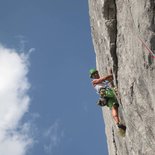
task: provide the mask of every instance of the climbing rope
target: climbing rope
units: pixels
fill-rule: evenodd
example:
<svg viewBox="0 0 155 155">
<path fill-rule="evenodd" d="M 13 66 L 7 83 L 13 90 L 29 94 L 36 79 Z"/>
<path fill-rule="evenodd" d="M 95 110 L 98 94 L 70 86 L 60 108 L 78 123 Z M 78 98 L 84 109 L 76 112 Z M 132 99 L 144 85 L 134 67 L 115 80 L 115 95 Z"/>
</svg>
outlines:
<svg viewBox="0 0 155 155">
<path fill-rule="evenodd" d="M 138 40 L 140 40 L 143 45 L 153 58 L 155 59 L 155 54 L 148 46 L 144 41 L 142 38 L 141 36 L 140 38 L 140 33 L 138 31 L 134 21 L 132 13 L 130 8 L 131 8 L 129 0 L 127 0 L 127 4 L 129 9 L 128 9 L 132 20 L 133 28 L 135 31 L 134 36 L 136 33 L 136 38 L 137 36 Z"/>
<path fill-rule="evenodd" d="M 140 38 L 140 33 L 138 31 L 133 18 L 132 13 L 130 8 L 131 8 L 129 0 L 125 0 L 127 1 L 128 9 L 132 20 L 133 30 L 136 32 L 133 32 L 134 36 L 138 37 L 137 38 L 142 44 L 152 57 L 155 59 L 155 55 L 154 53 L 148 46 L 144 41 L 142 38 L 141 36 Z M 155 152 L 155 148 L 154 148 L 152 143 L 153 143 L 152 141 L 144 137 L 144 136 L 137 128 L 132 122 L 132 120 L 131 122 L 129 118 L 126 123 L 128 123 L 131 127 L 135 129 L 135 130 L 139 135 L 141 137 L 144 139 L 148 147 Z M 119 99 L 118 101 L 120 102 Z M 138 149 L 138 146 L 137 147 Z"/>
<path fill-rule="evenodd" d="M 151 55 L 155 60 L 155 55 L 152 51 L 146 44 L 140 37 L 138 37 L 141 42 Z"/>
</svg>

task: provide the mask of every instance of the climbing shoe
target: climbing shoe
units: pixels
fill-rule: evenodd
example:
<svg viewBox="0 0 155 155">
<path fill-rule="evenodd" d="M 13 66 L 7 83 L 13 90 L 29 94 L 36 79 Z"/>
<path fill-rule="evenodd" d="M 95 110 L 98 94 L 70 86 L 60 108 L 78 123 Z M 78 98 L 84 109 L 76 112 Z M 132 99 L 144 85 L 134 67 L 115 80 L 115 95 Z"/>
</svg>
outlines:
<svg viewBox="0 0 155 155">
<path fill-rule="evenodd" d="M 117 124 L 117 126 L 118 128 L 123 130 L 126 131 L 126 126 L 122 124 Z"/>
<path fill-rule="evenodd" d="M 118 132 L 119 136 L 124 137 L 125 137 L 126 130 L 126 126 L 122 124 L 118 124 L 117 126 L 118 128 Z"/>
</svg>

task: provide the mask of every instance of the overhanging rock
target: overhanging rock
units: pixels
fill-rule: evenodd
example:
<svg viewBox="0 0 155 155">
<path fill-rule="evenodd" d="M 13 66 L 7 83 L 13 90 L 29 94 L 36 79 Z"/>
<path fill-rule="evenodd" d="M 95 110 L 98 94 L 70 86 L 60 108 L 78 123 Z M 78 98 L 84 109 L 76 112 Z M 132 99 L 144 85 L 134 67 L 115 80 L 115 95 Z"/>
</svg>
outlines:
<svg viewBox="0 0 155 155">
<path fill-rule="evenodd" d="M 155 0 L 89 0 L 89 10 L 92 36 L 96 57 L 96 64 L 100 74 L 104 76 L 108 73 L 109 68 L 113 68 L 115 76 L 115 83 L 118 87 L 121 99 L 120 111 L 121 115 L 121 119 L 125 122 L 127 129 L 125 138 L 119 137 L 117 134 L 117 130 L 112 119 L 110 111 L 106 108 L 103 108 L 103 113 L 106 126 L 106 131 L 109 155 L 155 155 L 155 60 L 143 44 L 138 37 L 142 39 L 152 51 L 155 51 Z"/>
</svg>

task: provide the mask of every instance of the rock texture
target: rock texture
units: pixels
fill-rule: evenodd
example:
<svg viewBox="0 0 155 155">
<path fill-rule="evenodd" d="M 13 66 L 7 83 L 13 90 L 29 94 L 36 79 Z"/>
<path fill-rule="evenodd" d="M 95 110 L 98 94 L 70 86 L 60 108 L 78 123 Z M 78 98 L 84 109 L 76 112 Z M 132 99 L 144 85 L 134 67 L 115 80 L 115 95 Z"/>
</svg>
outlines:
<svg viewBox="0 0 155 155">
<path fill-rule="evenodd" d="M 121 120 L 125 123 L 127 127 L 126 136 L 123 138 L 118 136 L 116 127 L 111 116 L 110 110 L 103 108 L 104 119 L 106 126 L 106 131 L 109 155 L 155 155 L 155 60 L 146 48 L 142 43 L 139 38 L 140 37 L 155 54 L 155 0 L 89 0 L 89 8 L 91 28 L 94 47 L 96 55 L 96 62 L 100 75 L 107 75 L 109 68 L 113 68 L 115 80 L 114 81 L 118 88 L 120 95 L 120 108 L 119 108 Z"/>
</svg>

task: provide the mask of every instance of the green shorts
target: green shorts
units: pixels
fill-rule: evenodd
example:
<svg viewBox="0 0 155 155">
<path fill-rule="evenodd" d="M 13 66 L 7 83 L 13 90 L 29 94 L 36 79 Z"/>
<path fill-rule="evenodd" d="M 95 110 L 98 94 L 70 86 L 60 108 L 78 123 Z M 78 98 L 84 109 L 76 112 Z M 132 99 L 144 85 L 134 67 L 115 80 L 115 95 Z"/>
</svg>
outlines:
<svg viewBox="0 0 155 155">
<path fill-rule="evenodd" d="M 107 107 L 109 107 L 111 110 L 113 106 L 114 107 L 119 107 L 119 105 L 116 97 L 115 94 L 114 90 L 111 88 L 108 89 L 104 90 L 106 89 L 101 89 L 100 94 L 101 97 L 105 97 L 107 101 L 107 105 L 106 103 Z"/>
<path fill-rule="evenodd" d="M 118 102 L 116 98 L 107 98 L 108 102 L 107 100 L 107 107 L 111 108 L 110 109 L 111 111 L 112 107 L 118 107 L 119 107 L 119 106 Z"/>
</svg>

